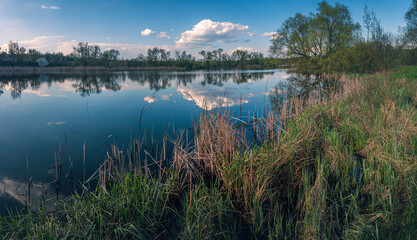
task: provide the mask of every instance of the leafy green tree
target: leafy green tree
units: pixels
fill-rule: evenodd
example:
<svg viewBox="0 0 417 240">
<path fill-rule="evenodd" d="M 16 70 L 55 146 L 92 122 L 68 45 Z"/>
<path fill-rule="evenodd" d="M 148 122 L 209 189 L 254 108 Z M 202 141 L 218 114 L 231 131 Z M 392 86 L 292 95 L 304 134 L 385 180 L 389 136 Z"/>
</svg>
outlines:
<svg viewBox="0 0 417 240">
<path fill-rule="evenodd" d="M 227 68 L 232 68 L 234 64 L 234 60 L 233 59 L 229 54 L 225 53 L 224 53 L 220 55 L 222 56 L 221 57 L 223 65 Z"/>
<path fill-rule="evenodd" d="M 194 67 L 193 66 L 192 62 L 196 60 L 195 59 L 191 54 L 187 54 L 186 51 L 180 51 L 176 50 L 175 53 L 176 60 L 180 67 L 181 66 L 186 68 L 184 69 L 190 70 Z"/>
<path fill-rule="evenodd" d="M 26 50 L 24 47 L 19 47 L 19 46 L 18 42 L 16 42 L 10 41 L 8 45 L 8 53 L 13 60 L 15 62 L 19 61 L 21 57 L 21 56 L 25 54 Z"/>
<path fill-rule="evenodd" d="M 87 66 L 91 57 L 91 53 L 93 50 L 93 46 L 92 46 L 87 43 L 79 42 L 77 46 L 78 47 L 73 47 L 73 52 L 75 57 L 80 60 L 82 65 L 85 66 Z"/>
<path fill-rule="evenodd" d="M 159 62 L 160 66 L 164 61 L 168 61 L 170 57 L 170 52 L 164 49 L 160 49 L 160 48 L 155 47 L 151 49 L 148 49 L 147 54 L 147 61 L 153 66 L 157 66 Z"/>
<path fill-rule="evenodd" d="M 243 50 L 237 49 L 239 50 L 235 50 L 232 54 L 232 58 L 238 63 L 239 63 L 241 69 L 244 69 L 245 65 L 245 62 L 248 58 L 249 54 L 247 50 Z"/>
<path fill-rule="evenodd" d="M 355 33 L 360 28 L 359 24 L 353 22 L 349 9 L 344 5 L 337 3 L 333 6 L 324 1 L 318 3 L 317 13 L 312 13 L 308 16 L 298 13 L 294 16 L 286 20 L 277 32 L 276 36 L 271 40 L 272 44 L 270 51 L 273 55 L 278 56 L 290 57 L 295 59 L 295 71 L 302 74 L 309 75 L 313 74 L 320 75 L 327 71 L 328 59 L 330 55 L 354 45 Z"/>
<path fill-rule="evenodd" d="M 313 23 L 317 25 L 318 29 L 313 32 L 317 31 L 321 38 L 324 34 L 326 36 L 326 40 L 323 44 L 325 48 L 324 54 L 327 55 L 332 53 L 337 50 L 352 46 L 354 38 L 354 32 L 361 28 L 360 27 L 359 24 L 355 24 L 352 19 L 351 14 L 347 6 L 337 3 L 333 6 L 329 5 L 326 1 L 321 1 L 318 5 L 317 13 L 313 19 Z M 321 46 L 321 43 L 317 43 L 316 45 Z"/>
<path fill-rule="evenodd" d="M 105 66 L 109 67 L 111 62 L 117 61 L 120 54 L 120 52 L 119 51 L 114 49 L 109 49 L 111 50 L 107 50 L 102 53 L 101 58 L 102 61 Z"/>
<path fill-rule="evenodd" d="M 206 68 L 209 70 L 211 68 L 210 63 L 212 61 L 213 57 L 213 53 L 209 51 L 207 51 L 207 52 L 203 50 L 198 53 L 201 55 L 202 55 L 203 59 L 206 64 Z"/>
<path fill-rule="evenodd" d="M 388 34 L 384 32 L 383 28 L 381 24 L 374 11 L 369 9 L 367 5 L 365 5 L 364 12 L 363 20 L 364 24 L 364 27 L 366 31 L 366 36 L 365 41 L 368 42 L 374 42 L 384 44 L 391 44 L 390 40 L 391 40 Z"/>
<path fill-rule="evenodd" d="M 38 51 L 34 49 L 29 49 L 28 52 L 28 54 L 32 62 L 36 61 L 37 59 L 41 57 L 42 54 Z"/>
<path fill-rule="evenodd" d="M 413 47 L 417 47 L 417 0 L 413 0 L 411 6 L 405 15 L 405 20 L 407 24 L 405 30 L 405 41 Z"/>
<path fill-rule="evenodd" d="M 263 66 L 264 64 L 264 57 L 262 53 L 256 52 L 250 52 L 248 55 L 248 60 L 249 64 L 254 65 L 258 65 Z"/>
</svg>

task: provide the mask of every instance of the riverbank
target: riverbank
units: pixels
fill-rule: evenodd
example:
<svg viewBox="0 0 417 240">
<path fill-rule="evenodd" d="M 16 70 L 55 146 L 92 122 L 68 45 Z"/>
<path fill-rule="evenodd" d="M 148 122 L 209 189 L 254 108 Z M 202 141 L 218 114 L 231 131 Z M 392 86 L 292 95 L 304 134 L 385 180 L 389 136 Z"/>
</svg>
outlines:
<svg viewBox="0 0 417 240">
<path fill-rule="evenodd" d="M 0 76 L 13 76 L 26 75 L 47 74 L 51 74 L 58 75 L 63 74 L 86 73 L 103 73 L 107 72 L 128 71 L 179 71 L 183 71 L 186 69 L 182 67 L 168 67 L 164 66 L 152 67 L 121 67 L 123 66 L 115 67 L 93 66 L 74 66 L 62 66 L 44 67 L 18 66 L 3 67 L 0 67 Z"/>
<path fill-rule="evenodd" d="M 396 71 L 363 76 L 341 77 L 338 83 L 341 87 L 323 98 L 320 92 L 312 92 L 308 98 L 294 99 L 281 107 L 280 121 L 271 115 L 262 120 L 257 119 L 253 127 L 255 146 L 247 147 L 241 122 L 236 123 L 225 111 L 202 116 L 192 145 L 187 145 L 183 138 L 177 138 L 172 161 L 169 168 L 155 171 L 155 175 L 150 174 L 148 168 L 120 170 L 120 161 L 130 162 L 128 153 L 125 160 L 116 148 L 106 161 L 108 168 L 100 169 L 100 186 L 93 192 L 87 190 L 60 203 L 62 209 L 53 214 L 42 214 L 42 204 L 38 215 L 32 212 L 27 214 L 2 217 L 0 223 L 0 235 L 5 239 L 53 239 L 58 238 L 129 239 L 201 239 L 205 238 L 224 239 L 338 239 L 413 239 L 417 237 L 416 185 L 417 167 L 417 67 L 403 67 Z M 149 160 L 156 166 L 167 165 L 165 157 L 161 154 Z"/>
<path fill-rule="evenodd" d="M 78 74 L 94 74 L 115 72 L 128 71 L 186 71 L 187 69 L 183 67 L 170 67 L 166 66 L 148 67 L 139 67 L 119 66 L 115 67 L 93 66 L 60 66 L 44 67 L 22 66 L 0 66 L 0 77 L 5 76 L 5 77 L 14 76 L 38 75 L 43 74 L 59 75 Z M 277 69 L 275 68 L 264 67 L 260 65 L 249 65 L 244 69 L 251 70 Z M 206 70 L 206 68 L 199 68 L 193 70 Z M 276 66 L 283 70 L 285 66 Z M 222 70 L 215 68 L 217 69 L 212 69 L 213 71 Z M 235 68 L 230 70 L 236 70 Z"/>
</svg>

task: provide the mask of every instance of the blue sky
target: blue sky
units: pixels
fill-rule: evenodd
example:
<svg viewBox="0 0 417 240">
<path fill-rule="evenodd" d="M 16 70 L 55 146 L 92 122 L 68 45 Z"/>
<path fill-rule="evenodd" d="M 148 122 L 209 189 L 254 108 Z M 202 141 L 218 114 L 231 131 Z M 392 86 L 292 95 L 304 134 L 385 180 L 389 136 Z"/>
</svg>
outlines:
<svg viewBox="0 0 417 240">
<path fill-rule="evenodd" d="M 289 17 L 298 12 L 306 14 L 315 10 L 319 1 L 315 0 L 288 0 L 284 1 L 262 0 L 254 1 L 244 0 L 236 1 L 214 0 L 197 1 L 185 0 L 170 1 L 156 0 L 148 1 L 118 0 L 0 0 L 0 45 L 3 49 L 10 40 L 18 40 L 20 45 L 30 48 L 35 48 L 43 52 L 61 51 L 67 54 L 78 41 L 99 44 L 103 50 L 111 48 L 118 49 L 124 57 L 134 57 L 141 53 L 145 53 L 147 48 L 155 46 L 162 47 L 172 51 L 176 49 L 183 49 L 195 54 L 202 49 L 208 50 L 220 47 L 230 52 L 238 48 L 243 48 L 260 51 L 266 53 L 270 44 L 270 35 Z M 365 4 L 374 9 L 385 30 L 395 33 L 399 26 L 404 26 L 404 15 L 411 4 L 411 0 L 360 0 L 351 1 L 338 1 L 348 6 L 355 21 L 362 23 L 363 8 Z"/>
</svg>

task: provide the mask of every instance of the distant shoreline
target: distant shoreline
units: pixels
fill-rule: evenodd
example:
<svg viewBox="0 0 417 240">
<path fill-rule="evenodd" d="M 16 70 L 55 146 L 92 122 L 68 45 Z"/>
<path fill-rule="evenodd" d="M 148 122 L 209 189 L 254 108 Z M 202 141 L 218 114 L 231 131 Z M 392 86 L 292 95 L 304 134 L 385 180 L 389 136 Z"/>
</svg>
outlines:
<svg viewBox="0 0 417 240">
<path fill-rule="evenodd" d="M 43 67 L 45 68 L 30 66 L 0 66 L 0 76 L 18 76 L 27 75 L 48 74 L 61 75 L 78 73 L 76 74 L 89 73 L 105 73 L 123 71 L 187 71 L 187 69 L 183 67 L 170 67 L 166 66 L 148 67 L 123 67 L 119 66 L 115 67 L 93 66 L 61 66 Z M 244 70 L 267 69 L 271 69 L 282 68 L 278 66 L 274 68 L 264 67 L 256 65 L 247 65 Z M 203 69 L 192 69 L 195 70 L 205 70 Z M 219 70 L 217 69 L 210 69 L 213 70 Z"/>
<path fill-rule="evenodd" d="M 12 76 L 21 75 L 44 74 L 60 74 L 83 73 L 101 73 L 105 72 L 128 71 L 162 71 L 171 70 L 184 71 L 186 68 L 178 67 L 168 67 L 164 66 L 154 67 L 115 67 L 93 66 L 58 66 L 48 67 L 40 68 L 42 67 L 22 66 L 14 66 L 6 67 L 2 66 L 4 67 L 0 67 L 0 76 Z"/>
</svg>

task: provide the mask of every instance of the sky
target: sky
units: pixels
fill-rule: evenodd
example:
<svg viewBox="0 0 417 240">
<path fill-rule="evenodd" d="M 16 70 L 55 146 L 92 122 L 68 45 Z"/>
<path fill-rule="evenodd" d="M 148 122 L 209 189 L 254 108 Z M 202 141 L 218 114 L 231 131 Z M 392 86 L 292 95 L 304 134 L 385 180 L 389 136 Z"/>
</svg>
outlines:
<svg viewBox="0 0 417 240">
<path fill-rule="evenodd" d="M 113 49 L 119 50 L 123 58 L 134 58 L 140 53 L 145 54 L 147 49 L 151 47 L 160 47 L 171 51 L 180 50 L 185 50 L 195 55 L 202 50 L 210 50 L 222 48 L 228 53 L 240 48 L 267 54 L 272 34 L 280 27 L 285 20 L 299 12 L 305 14 L 316 11 L 318 0 L 238 0 L 206 0 L 202 1 L 192 0 L 178 0 L 174 1 L 158 0 L 145 1 L 141 0 L 0 0 L 0 48 L 5 49 L 9 41 L 18 41 L 20 46 L 27 48 L 34 48 L 42 52 L 62 52 L 67 55 L 78 42 L 86 42 L 100 46 L 102 50 Z M 359 0 L 343 1 L 338 1 L 348 6 L 355 22 L 362 23 L 363 8 L 366 4 L 375 11 L 383 26 L 385 31 L 396 33 L 398 28 L 405 25 L 404 14 L 411 5 L 411 0 Z M 332 5 L 337 1 L 329 0 Z"/>
</svg>

